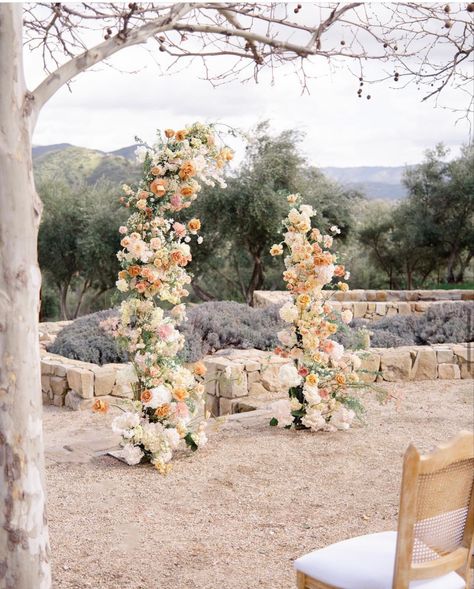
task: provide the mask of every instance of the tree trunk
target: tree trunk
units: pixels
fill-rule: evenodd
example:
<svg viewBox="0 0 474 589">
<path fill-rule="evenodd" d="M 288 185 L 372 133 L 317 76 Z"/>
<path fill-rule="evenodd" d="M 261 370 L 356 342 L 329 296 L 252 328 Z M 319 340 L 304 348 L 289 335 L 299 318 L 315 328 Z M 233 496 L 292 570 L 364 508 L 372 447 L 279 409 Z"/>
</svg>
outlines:
<svg viewBox="0 0 474 589">
<path fill-rule="evenodd" d="M 254 263 L 252 275 L 247 289 L 246 302 L 251 306 L 253 306 L 253 295 L 255 290 L 259 290 L 263 285 L 264 281 L 264 275 L 263 266 L 261 258 L 261 249 L 256 253 L 252 253 Z"/>
<path fill-rule="evenodd" d="M 2 252 L 0 259 L 0 587 L 7 589 L 48 589 L 51 585 L 48 533 L 46 522 L 42 427 L 42 402 L 38 330 L 39 295 L 41 279 L 37 261 L 37 237 L 41 211 L 41 204 L 35 190 L 32 170 L 31 137 L 34 116 L 31 112 L 31 101 L 24 82 L 22 56 L 22 4 L 0 4 L 0 244 Z"/>
<path fill-rule="evenodd" d="M 456 246 L 451 252 L 448 259 L 446 273 L 446 282 L 450 284 L 455 283 L 455 279 L 454 270 L 457 260 L 458 256 L 458 250 Z"/>
<path fill-rule="evenodd" d="M 67 300 L 68 290 L 69 286 L 69 282 L 58 286 L 60 295 L 59 299 L 60 309 L 61 320 L 68 320 L 70 319 L 68 311 Z"/>
</svg>

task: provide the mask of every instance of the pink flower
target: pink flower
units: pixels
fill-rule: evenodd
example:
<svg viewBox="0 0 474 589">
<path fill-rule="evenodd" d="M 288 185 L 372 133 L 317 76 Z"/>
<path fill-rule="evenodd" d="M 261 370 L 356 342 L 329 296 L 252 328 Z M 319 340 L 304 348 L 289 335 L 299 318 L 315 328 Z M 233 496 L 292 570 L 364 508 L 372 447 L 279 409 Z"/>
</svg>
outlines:
<svg viewBox="0 0 474 589">
<path fill-rule="evenodd" d="M 122 234 L 127 234 L 128 230 L 126 226 L 120 226 L 119 229 L 119 233 Z"/>
<path fill-rule="evenodd" d="M 175 414 L 177 418 L 186 419 L 189 417 L 189 410 L 187 405 L 183 402 L 177 402 L 175 408 Z"/>
<path fill-rule="evenodd" d="M 158 336 L 162 339 L 165 340 L 169 338 L 173 331 L 173 326 L 169 324 L 164 324 L 160 325 L 157 331 Z"/>
<path fill-rule="evenodd" d="M 173 228 L 175 232 L 178 237 L 184 237 L 186 234 L 186 227 L 182 224 L 178 222 L 176 222 L 173 224 Z"/>
<path fill-rule="evenodd" d="M 305 377 L 309 374 L 309 370 L 305 367 L 303 366 L 298 370 L 298 374 L 303 377 Z"/>
<path fill-rule="evenodd" d="M 176 208 L 182 207 L 181 206 L 182 204 L 182 200 L 179 194 L 175 194 L 171 197 L 170 201 L 171 205 Z"/>
</svg>

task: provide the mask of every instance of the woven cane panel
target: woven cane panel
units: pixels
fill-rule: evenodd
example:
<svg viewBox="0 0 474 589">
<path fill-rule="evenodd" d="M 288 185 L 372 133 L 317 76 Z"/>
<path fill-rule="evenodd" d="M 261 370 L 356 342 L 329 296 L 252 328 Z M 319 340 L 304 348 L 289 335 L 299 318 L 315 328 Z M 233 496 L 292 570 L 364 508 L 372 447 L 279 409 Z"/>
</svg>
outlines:
<svg viewBox="0 0 474 589">
<path fill-rule="evenodd" d="M 413 562 L 417 563 L 429 561 L 450 553 L 461 545 L 474 481 L 474 458 L 457 462 L 447 467 L 429 474 L 420 475 L 418 479 L 417 508 L 416 522 L 414 528 L 415 539 L 413 553 Z"/>
</svg>

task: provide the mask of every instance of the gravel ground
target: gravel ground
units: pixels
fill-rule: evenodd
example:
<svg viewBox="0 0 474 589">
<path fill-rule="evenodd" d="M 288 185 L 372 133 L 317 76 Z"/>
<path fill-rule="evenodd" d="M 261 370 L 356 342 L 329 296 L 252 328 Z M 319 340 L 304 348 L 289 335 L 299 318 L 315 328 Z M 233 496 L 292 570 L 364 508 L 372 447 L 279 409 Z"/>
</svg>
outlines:
<svg viewBox="0 0 474 589">
<path fill-rule="evenodd" d="M 179 456 L 170 475 L 162 478 L 151 466 L 130 467 L 106 455 L 87 462 L 55 462 L 55 448 L 87 439 L 91 434 L 109 436 L 107 425 L 112 417 L 72 412 L 51 407 L 45 407 L 45 434 L 48 460 L 47 473 L 54 587 L 58 589 L 282 589 L 295 587 L 292 561 L 306 552 L 353 535 L 393 529 L 396 525 L 402 457 L 411 440 L 425 449 L 454 435 L 458 430 L 473 428 L 473 381 L 433 381 L 391 384 L 406 395 L 400 407 L 379 405 L 368 392 L 363 395 L 368 412 L 367 425 L 332 434 L 315 434 L 270 428 L 261 417 L 225 425 L 200 453 Z"/>
</svg>

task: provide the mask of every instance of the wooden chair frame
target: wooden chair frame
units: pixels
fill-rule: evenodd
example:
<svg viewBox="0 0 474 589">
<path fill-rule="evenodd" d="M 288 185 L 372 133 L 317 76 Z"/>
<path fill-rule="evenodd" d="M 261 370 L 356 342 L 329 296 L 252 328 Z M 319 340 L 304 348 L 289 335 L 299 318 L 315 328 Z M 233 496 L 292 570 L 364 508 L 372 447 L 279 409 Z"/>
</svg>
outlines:
<svg viewBox="0 0 474 589">
<path fill-rule="evenodd" d="M 462 543 L 459 547 L 450 553 L 426 562 L 412 563 L 418 500 L 418 482 L 420 475 L 429 475 L 460 461 L 474 459 L 474 434 L 464 430 L 447 443 L 439 446 L 431 453 L 421 456 L 414 445 L 410 445 L 405 453 L 400 498 L 396 554 L 392 589 L 408 589 L 411 581 L 436 577 L 455 571 L 466 581 L 466 589 L 470 586 L 472 552 L 474 547 L 474 484 L 472 489 Z M 317 580 L 297 570 L 296 580 L 298 589 L 343 589 Z"/>
</svg>

